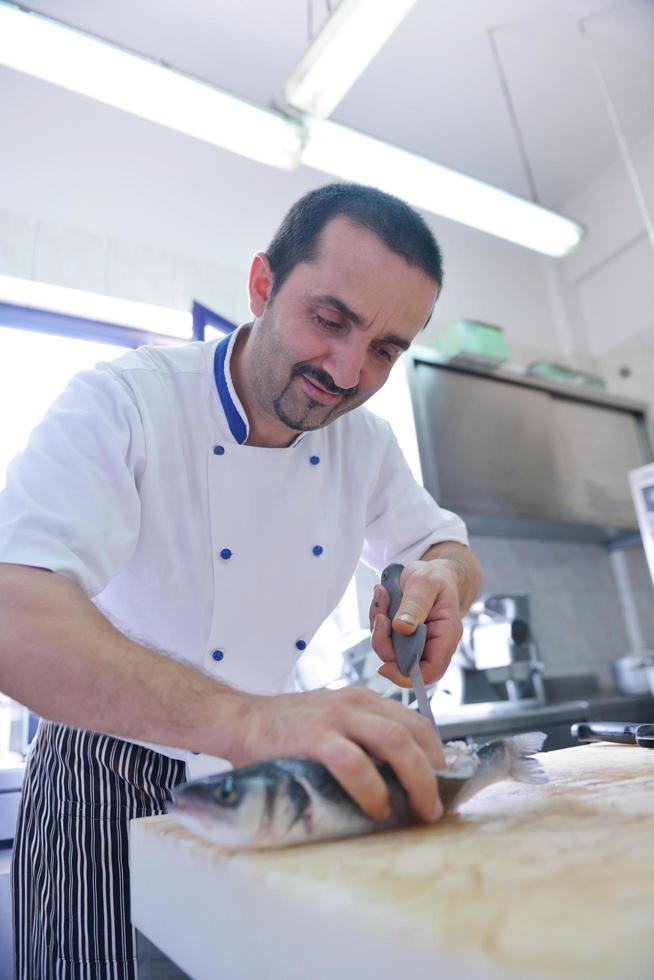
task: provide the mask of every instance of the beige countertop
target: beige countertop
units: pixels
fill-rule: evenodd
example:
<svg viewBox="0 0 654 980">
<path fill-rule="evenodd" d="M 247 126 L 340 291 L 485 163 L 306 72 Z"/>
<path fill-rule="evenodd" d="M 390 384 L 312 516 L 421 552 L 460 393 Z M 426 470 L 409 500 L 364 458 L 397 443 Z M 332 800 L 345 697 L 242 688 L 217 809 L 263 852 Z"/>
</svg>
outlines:
<svg viewBox="0 0 654 980">
<path fill-rule="evenodd" d="M 459 815 L 447 817 L 437 825 L 271 852 L 225 853 L 164 817 L 133 821 L 131 844 L 133 915 L 135 926 L 194 979 L 327 980 L 335 977 L 383 980 L 441 978 L 463 980 L 505 980 L 522 977 L 563 980 L 651 980 L 654 975 L 654 751 L 633 746 L 594 744 L 541 755 L 551 783 L 543 787 L 509 783 L 495 784 L 471 801 Z"/>
</svg>

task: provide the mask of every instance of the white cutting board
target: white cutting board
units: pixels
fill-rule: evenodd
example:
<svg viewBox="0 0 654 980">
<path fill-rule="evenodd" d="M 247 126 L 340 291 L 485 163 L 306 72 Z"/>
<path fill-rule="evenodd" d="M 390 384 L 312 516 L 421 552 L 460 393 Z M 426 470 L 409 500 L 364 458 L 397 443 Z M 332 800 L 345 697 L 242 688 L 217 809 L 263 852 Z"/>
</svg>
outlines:
<svg viewBox="0 0 654 980">
<path fill-rule="evenodd" d="M 598 744 L 540 755 L 551 781 L 544 787 L 504 783 L 486 789 L 457 816 L 447 817 L 439 825 L 271 852 L 227 854 L 162 816 L 132 822 L 130 857 L 134 925 L 195 980 L 397 980 L 402 975 L 414 980 L 507 980 L 522 977 L 532 980 L 654 980 L 654 751 L 630 746 Z"/>
</svg>

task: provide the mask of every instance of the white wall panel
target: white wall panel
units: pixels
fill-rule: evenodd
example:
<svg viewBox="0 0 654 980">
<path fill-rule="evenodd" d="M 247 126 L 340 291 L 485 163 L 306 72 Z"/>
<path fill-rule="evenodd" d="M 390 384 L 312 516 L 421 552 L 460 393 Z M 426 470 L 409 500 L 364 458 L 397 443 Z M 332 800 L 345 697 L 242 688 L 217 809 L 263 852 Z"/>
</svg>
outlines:
<svg viewBox="0 0 654 980">
<path fill-rule="evenodd" d="M 39 222 L 36 227 L 34 251 L 33 279 L 98 293 L 106 293 L 107 257 L 107 240 L 104 235 L 87 229 L 64 225 L 54 222 Z"/>
<path fill-rule="evenodd" d="M 36 223 L 34 219 L 7 211 L 0 210 L 0 274 L 28 278 L 32 277 L 34 253 Z"/>
<path fill-rule="evenodd" d="M 578 288 L 579 297 L 587 329 L 592 354 L 602 355 L 622 341 L 638 335 L 654 323 L 654 249 L 647 238 L 642 237 L 622 252 L 611 262 L 599 268 L 597 272 L 584 278 Z"/>
</svg>

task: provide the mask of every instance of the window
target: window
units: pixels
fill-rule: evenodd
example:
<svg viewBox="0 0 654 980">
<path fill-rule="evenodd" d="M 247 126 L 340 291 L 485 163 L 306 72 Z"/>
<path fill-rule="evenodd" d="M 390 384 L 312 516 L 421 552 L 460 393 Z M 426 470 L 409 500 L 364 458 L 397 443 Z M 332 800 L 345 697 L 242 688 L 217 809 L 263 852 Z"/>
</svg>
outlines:
<svg viewBox="0 0 654 980">
<path fill-rule="evenodd" d="M 123 346 L 23 329 L 0 326 L 0 489 L 5 485 L 7 465 L 13 457 L 23 449 L 32 430 L 42 418 L 51 404 L 64 388 L 71 377 L 80 370 L 92 367 L 99 361 L 115 359 L 129 348 Z"/>
</svg>

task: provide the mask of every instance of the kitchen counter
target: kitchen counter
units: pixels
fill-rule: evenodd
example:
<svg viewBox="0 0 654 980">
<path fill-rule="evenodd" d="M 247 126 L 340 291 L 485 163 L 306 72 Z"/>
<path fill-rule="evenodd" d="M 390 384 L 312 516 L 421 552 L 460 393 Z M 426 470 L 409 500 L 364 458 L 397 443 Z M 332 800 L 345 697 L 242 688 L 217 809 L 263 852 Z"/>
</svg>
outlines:
<svg viewBox="0 0 654 980">
<path fill-rule="evenodd" d="M 654 893 L 654 751 L 630 746 L 595 744 L 540 755 L 551 783 L 541 787 L 506 782 L 490 787 L 465 806 L 461 814 L 447 817 L 437 825 L 271 852 L 229 854 L 178 826 L 169 816 L 133 821 L 130 851 L 133 920 L 137 928 L 195 980 L 333 980 L 335 976 L 396 980 L 399 974 L 418 980 L 456 976 L 457 980 L 573 980 L 651 979 L 654 950 L 651 910 Z"/>
<path fill-rule="evenodd" d="M 507 702 L 499 702 L 489 710 L 474 704 L 462 705 L 456 715 L 440 715 L 437 719 L 443 740 L 461 739 L 469 735 L 478 740 L 540 729 L 547 731 L 552 737 L 546 748 L 559 748 L 574 744 L 569 735 L 569 728 L 574 722 L 593 720 L 617 720 L 654 723 L 654 696 L 627 697 L 616 695 L 604 695 L 527 707 L 515 706 Z"/>
</svg>

